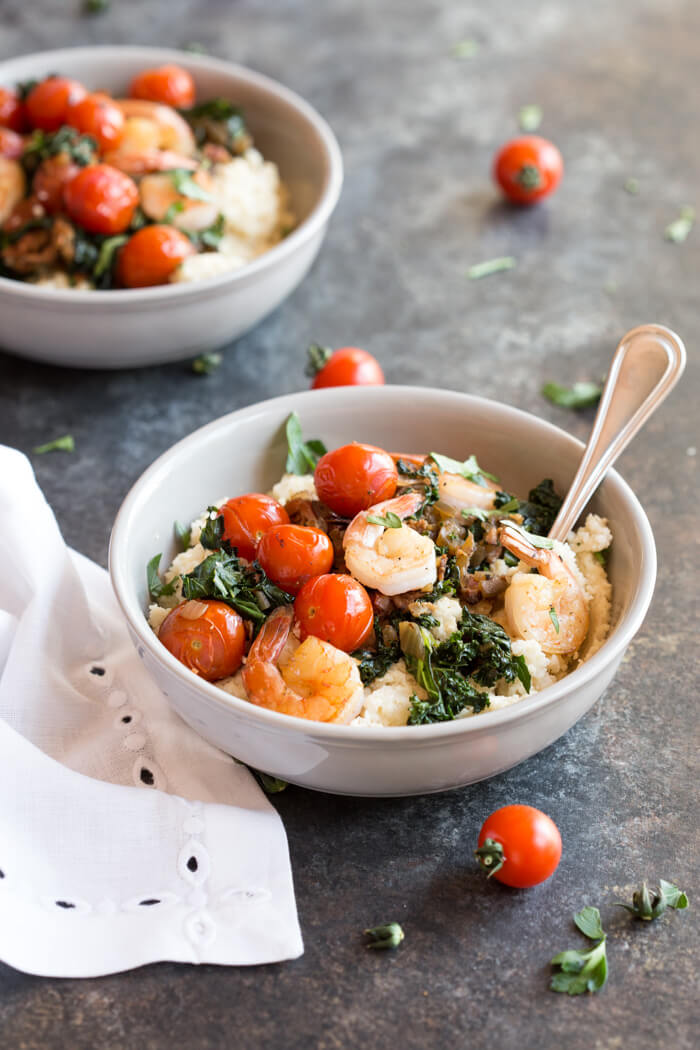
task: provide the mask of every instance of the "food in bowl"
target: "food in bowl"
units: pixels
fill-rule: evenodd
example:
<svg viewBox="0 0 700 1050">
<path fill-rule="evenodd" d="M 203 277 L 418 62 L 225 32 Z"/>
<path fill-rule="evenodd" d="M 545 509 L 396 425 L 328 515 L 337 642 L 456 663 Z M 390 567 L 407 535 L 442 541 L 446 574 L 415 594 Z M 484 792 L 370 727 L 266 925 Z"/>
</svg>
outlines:
<svg viewBox="0 0 700 1050">
<path fill-rule="evenodd" d="M 289 444 L 286 472 L 269 494 L 247 493 L 220 500 L 181 532 L 183 547 L 160 580 L 157 555 L 149 565 L 150 625 L 170 652 L 195 673 L 236 697 L 278 712 L 312 720 L 374 727 L 416 725 L 460 719 L 510 705 L 557 682 L 599 649 L 609 631 L 611 588 L 603 562 L 613 537 L 605 519 L 592 513 L 564 544 L 546 539 L 561 502 L 549 480 L 542 481 L 523 499 L 509 492 L 471 456 L 461 462 L 437 453 L 399 454 L 356 442 L 327 452 L 320 441 L 303 442 L 298 419 L 293 414 L 286 425 Z"/>
<path fill-rule="evenodd" d="M 256 151 L 242 114 L 231 100 L 222 97 L 196 102 L 194 80 L 186 69 L 171 64 L 137 73 L 126 89 L 127 98 L 113 98 L 101 91 L 89 93 L 81 82 L 57 75 L 0 92 L 0 275 L 50 288 L 137 288 L 202 280 L 238 269 L 276 245 L 296 224 L 277 166 Z"/>
</svg>

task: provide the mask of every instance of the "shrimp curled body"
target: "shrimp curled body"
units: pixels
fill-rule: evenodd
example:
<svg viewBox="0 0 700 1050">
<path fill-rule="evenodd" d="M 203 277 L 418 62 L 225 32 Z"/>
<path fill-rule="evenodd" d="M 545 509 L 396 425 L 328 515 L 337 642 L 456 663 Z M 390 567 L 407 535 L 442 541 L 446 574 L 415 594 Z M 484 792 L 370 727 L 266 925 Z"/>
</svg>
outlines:
<svg viewBox="0 0 700 1050">
<path fill-rule="evenodd" d="M 385 595 L 391 596 L 432 585 L 437 580 L 436 550 L 432 539 L 403 524 L 398 529 L 368 521 L 368 516 L 377 517 L 393 514 L 402 520 L 416 513 L 424 501 L 420 493 L 412 492 L 396 498 L 381 502 L 355 516 L 346 530 L 343 540 L 346 565 L 350 573 L 365 586 L 373 588 Z"/>
<path fill-rule="evenodd" d="M 277 664 L 291 629 L 293 614 L 291 607 L 282 607 L 275 610 L 266 620 L 251 647 L 241 676 L 250 701 L 269 710 L 310 720 L 348 724 L 360 711 L 364 701 L 364 691 L 357 663 L 352 657 L 331 645 L 313 636 L 307 636 L 281 670 Z"/>
<path fill-rule="evenodd" d="M 503 546 L 527 565 L 537 569 L 537 573 L 517 572 L 512 576 L 505 597 L 505 611 L 512 633 L 525 640 L 535 639 L 546 654 L 566 654 L 578 651 L 587 634 L 589 623 L 588 605 L 579 583 L 559 554 L 552 550 L 534 547 L 521 532 L 506 527 L 500 529 L 500 540 Z"/>
</svg>

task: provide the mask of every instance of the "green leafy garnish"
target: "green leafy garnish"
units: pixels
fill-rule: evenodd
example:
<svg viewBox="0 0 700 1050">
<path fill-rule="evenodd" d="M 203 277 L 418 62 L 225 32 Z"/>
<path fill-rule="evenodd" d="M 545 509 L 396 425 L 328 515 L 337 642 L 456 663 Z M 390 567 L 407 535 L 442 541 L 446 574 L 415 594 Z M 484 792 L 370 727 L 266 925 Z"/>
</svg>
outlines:
<svg viewBox="0 0 700 1050">
<path fill-rule="evenodd" d="M 303 441 L 301 425 L 298 414 L 294 411 L 288 418 L 285 427 L 288 449 L 285 472 L 300 475 L 313 473 L 319 460 L 327 451 L 323 442 L 317 439 L 312 439 L 306 442 Z"/>
<path fill-rule="evenodd" d="M 483 487 L 487 487 L 485 478 L 497 483 L 497 477 L 480 468 L 474 455 L 470 455 L 466 461 L 458 461 L 449 457 L 432 452 L 429 457 L 437 464 L 440 471 L 459 475 Z"/>
<path fill-rule="evenodd" d="M 546 537 L 550 531 L 561 507 L 562 501 L 555 491 L 551 479 L 545 479 L 529 492 L 527 501 L 518 501 L 519 505 L 517 511 L 523 518 L 522 528 L 530 534 Z M 504 492 L 497 492 L 494 500 L 496 507 L 502 510 L 507 506 L 511 506 L 514 498 L 511 494 Z M 532 535 L 528 535 L 528 539 L 533 543 Z"/>
<path fill-rule="evenodd" d="M 108 271 L 112 270 L 116 260 L 116 252 L 128 241 L 129 237 L 124 234 L 106 238 L 101 244 L 99 248 L 97 259 L 92 272 L 94 278 L 96 282 Z"/>
<path fill-rule="evenodd" d="M 552 965 L 559 968 L 550 981 L 550 987 L 553 991 L 574 995 L 597 991 L 605 985 L 607 977 L 606 936 L 603 930 L 598 909 L 587 905 L 574 916 L 574 922 L 580 931 L 589 939 L 597 942 L 589 951 L 569 950 L 557 954 L 551 961 Z"/>
<path fill-rule="evenodd" d="M 175 200 L 167 209 L 163 217 L 162 222 L 165 224 L 172 224 L 176 216 L 180 213 L 184 211 L 185 206 L 183 201 L 179 200 Z"/>
<path fill-rule="evenodd" d="M 421 510 L 437 501 L 439 497 L 439 483 L 438 474 L 427 459 L 422 465 L 417 466 L 399 458 L 396 465 L 399 474 L 420 483 L 419 487 L 424 497 L 424 502 Z"/>
<path fill-rule="evenodd" d="M 547 382 L 542 389 L 543 396 L 558 406 L 575 409 L 579 409 L 596 404 L 599 400 L 602 393 L 602 386 L 589 381 L 579 381 L 569 387 L 561 385 L 555 382 Z"/>
<path fill-rule="evenodd" d="M 92 15 L 104 13 L 110 8 L 110 0 L 83 0 L 82 10 L 86 14 Z"/>
<path fill-rule="evenodd" d="M 213 199 L 210 193 L 201 187 L 193 178 L 191 172 L 186 169 L 174 169 L 169 172 L 171 180 L 175 189 L 180 195 L 190 199 L 209 202 Z"/>
<path fill-rule="evenodd" d="M 660 878 L 658 890 L 650 890 L 646 882 L 643 882 L 642 887 L 633 894 L 631 906 L 622 902 L 617 902 L 618 906 L 623 907 L 637 918 L 647 921 L 655 920 L 669 908 L 676 910 L 681 910 L 687 908 L 689 904 L 687 895 L 672 883 Z"/>
<path fill-rule="evenodd" d="M 553 605 L 549 608 L 549 616 L 552 623 L 557 634 L 561 633 L 560 632 L 560 627 L 558 617 L 555 609 Z"/>
<path fill-rule="evenodd" d="M 359 671 L 361 679 L 364 685 L 368 685 L 376 679 L 383 676 L 389 668 L 401 658 L 401 650 L 398 640 L 385 644 L 381 623 L 375 618 L 374 628 L 376 643 L 376 649 L 366 648 L 357 650 L 351 654 L 359 663 Z"/>
<path fill-rule="evenodd" d="M 386 528 L 395 529 L 402 527 L 402 522 L 400 517 L 393 512 L 388 512 L 384 515 L 368 515 L 366 520 L 370 523 L 382 526 Z"/>
<path fill-rule="evenodd" d="M 472 38 L 466 38 L 454 45 L 452 53 L 455 58 L 462 60 L 472 58 L 478 53 L 479 47 L 478 41 Z"/>
<path fill-rule="evenodd" d="M 505 257 L 499 257 L 473 264 L 467 271 L 467 277 L 471 280 L 477 280 L 495 274 L 513 269 L 516 265 L 516 259 L 510 255 Z"/>
<path fill-rule="evenodd" d="M 538 129 L 541 124 L 543 117 L 543 112 L 541 107 L 536 104 L 529 104 L 521 107 L 518 114 L 518 122 L 521 129 L 525 132 L 533 132 Z"/>
<path fill-rule="evenodd" d="M 595 558 L 602 566 L 606 566 L 607 562 L 607 557 L 609 549 L 610 548 L 606 548 L 605 550 L 593 552 Z"/>
<path fill-rule="evenodd" d="M 195 374 L 206 375 L 210 374 L 218 368 L 223 359 L 222 354 L 217 352 L 212 352 L 198 356 L 192 363 L 192 370 Z"/>
<path fill-rule="evenodd" d="M 681 208 L 679 217 L 670 223 L 665 230 L 665 238 L 674 243 L 681 243 L 686 240 L 694 224 L 695 216 L 695 209 L 691 206 L 687 205 Z"/>
<path fill-rule="evenodd" d="M 307 363 L 305 369 L 305 375 L 311 378 L 315 377 L 322 369 L 329 360 L 332 354 L 332 349 L 316 344 L 310 344 L 307 350 Z"/>
<path fill-rule="evenodd" d="M 482 521 L 485 521 L 493 517 L 500 517 L 508 514 L 517 512 L 520 505 L 520 501 L 514 497 L 506 503 L 495 509 L 487 510 L 477 507 L 469 507 L 461 509 L 461 515 L 466 518 L 476 518 Z"/>
<path fill-rule="evenodd" d="M 364 930 L 364 934 L 368 939 L 367 947 L 373 949 L 392 949 L 397 947 L 404 940 L 404 933 L 400 924 L 394 922 L 386 924 Z"/>
<path fill-rule="evenodd" d="M 65 153 L 78 165 L 85 166 L 94 162 L 98 151 L 98 142 L 90 135 L 81 135 L 75 128 L 64 125 L 54 132 L 46 132 L 39 129 L 33 131 L 24 148 L 21 161 L 29 173 L 33 173 L 42 161 L 50 157 Z"/>
<path fill-rule="evenodd" d="M 529 544 L 536 548 L 552 550 L 554 546 L 554 542 L 548 538 L 534 533 L 527 532 L 524 527 L 519 525 L 511 520 L 504 520 L 503 524 L 506 528 L 523 535 Z"/>
<path fill-rule="evenodd" d="M 210 140 L 234 152 L 239 152 L 241 148 L 249 139 L 242 112 L 227 99 L 220 97 L 203 102 L 188 109 L 178 110 L 181 114 L 192 126 L 198 145 Z"/>
<path fill-rule="evenodd" d="M 639 182 L 637 178 L 633 177 L 629 177 L 624 181 L 623 187 L 626 192 L 631 195 L 638 195 L 640 190 Z"/>
<path fill-rule="evenodd" d="M 182 591 L 184 599 L 201 599 L 212 598 L 223 601 L 259 627 L 274 607 L 292 604 L 293 598 L 272 583 L 258 563 L 246 564 L 232 551 L 221 549 L 213 552 L 189 574 L 182 576 Z"/>
<path fill-rule="evenodd" d="M 197 233 L 191 235 L 191 239 L 200 245 L 214 250 L 218 247 L 225 232 L 225 216 L 220 212 L 214 224 Z"/>
<path fill-rule="evenodd" d="M 162 554 L 158 553 L 148 563 L 146 568 L 147 576 L 147 584 L 149 593 L 156 602 L 163 596 L 171 596 L 175 591 L 178 576 L 168 583 L 164 583 L 159 575 L 159 567 Z"/>
<path fill-rule="evenodd" d="M 175 520 L 173 527 L 173 531 L 183 550 L 185 550 L 190 546 L 191 540 L 191 531 L 190 527 L 186 526 L 178 520 Z"/>
<path fill-rule="evenodd" d="M 288 783 L 284 780 L 264 773 L 256 770 L 255 772 L 267 794 L 274 794 L 282 792 L 288 787 Z"/>
<path fill-rule="evenodd" d="M 68 434 L 47 443 L 37 446 L 33 450 L 34 454 L 41 455 L 53 451 L 62 451 L 72 453 L 75 449 L 75 442 L 73 436 Z"/>
</svg>

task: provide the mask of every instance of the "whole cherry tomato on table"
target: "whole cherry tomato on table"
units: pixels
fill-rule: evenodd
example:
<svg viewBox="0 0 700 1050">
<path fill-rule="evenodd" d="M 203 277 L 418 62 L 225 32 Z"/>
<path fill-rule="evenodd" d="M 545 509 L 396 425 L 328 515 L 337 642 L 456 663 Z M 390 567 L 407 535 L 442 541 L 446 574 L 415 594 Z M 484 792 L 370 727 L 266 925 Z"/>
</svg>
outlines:
<svg viewBox="0 0 700 1050">
<path fill-rule="evenodd" d="M 129 227 L 139 200 L 138 190 L 134 181 L 127 175 L 112 166 L 104 164 L 94 164 L 83 168 L 66 186 L 64 192 L 65 207 L 70 218 L 89 232 L 107 235 L 122 233 Z"/>
<path fill-rule="evenodd" d="M 561 836 L 554 822 L 545 813 L 526 805 L 510 805 L 495 811 L 484 823 L 479 834 L 477 856 L 483 869 L 500 882 L 516 888 L 526 888 L 539 884 L 551 876 L 559 864 L 562 850 Z"/>
<path fill-rule="evenodd" d="M 11 129 L 12 131 L 19 132 L 26 130 L 26 117 L 24 104 L 16 92 L 6 87 L 0 87 L 0 126 Z"/>
<path fill-rule="evenodd" d="M 81 166 L 74 162 L 66 151 L 44 159 L 34 174 L 32 182 L 32 192 L 37 199 L 49 214 L 55 214 L 61 212 L 64 207 L 64 194 L 65 188 L 81 170 Z"/>
<path fill-rule="evenodd" d="M 191 73 L 179 66 L 171 64 L 143 71 L 133 78 L 129 87 L 129 97 L 156 102 L 179 108 L 191 108 L 195 101 L 195 85 Z"/>
<path fill-rule="evenodd" d="M 24 140 L 18 133 L 6 127 L 0 126 L 0 155 L 12 159 L 17 159 L 22 156 L 24 149 Z"/>
<path fill-rule="evenodd" d="M 297 594 L 305 582 L 314 576 L 328 573 L 332 567 L 334 555 L 333 545 L 326 533 L 316 528 L 291 524 L 281 524 L 270 529 L 262 536 L 257 549 L 257 559 L 271 581 L 290 594 Z"/>
<path fill-rule="evenodd" d="M 398 472 L 390 454 L 374 446 L 354 443 L 333 450 L 323 455 L 316 466 L 314 478 L 319 498 L 337 514 L 346 517 L 354 517 L 357 513 L 394 496 L 398 482 Z"/>
<path fill-rule="evenodd" d="M 249 493 L 228 500 L 220 509 L 224 522 L 223 538 L 238 550 L 238 554 L 249 561 L 255 559 L 257 547 L 263 535 L 276 525 L 289 524 L 289 517 L 287 511 L 278 501 L 267 495 L 256 493 Z"/>
<path fill-rule="evenodd" d="M 343 574 L 327 574 L 313 577 L 302 586 L 295 600 L 294 613 L 300 625 L 302 642 L 310 634 L 346 652 L 352 652 L 364 644 L 372 630 L 374 616 L 371 600 L 365 588 L 351 576 Z"/>
<path fill-rule="evenodd" d="M 493 168 L 493 177 L 510 200 L 520 204 L 532 204 L 551 194 L 559 184 L 563 171 L 563 159 L 557 147 L 547 140 L 538 136 L 526 135 L 514 139 L 505 144 L 495 157 Z"/>
<path fill-rule="evenodd" d="M 214 681 L 234 674 L 242 664 L 246 635 L 241 616 L 227 604 L 214 600 L 190 600 L 182 603 L 172 610 L 162 622 L 159 632 L 159 639 L 176 658 L 196 674 L 208 681 Z"/>
<path fill-rule="evenodd" d="M 333 351 L 312 343 L 308 350 L 309 362 L 306 373 L 313 376 L 312 389 L 341 386 L 360 385 L 384 385 L 384 374 L 377 360 L 365 350 L 354 347 L 345 347 Z"/>
<path fill-rule="evenodd" d="M 75 128 L 82 134 L 89 135 L 96 140 L 101 151 L 115 148 L 119 143 L 123 135 L 125 119 L 121 110 L 108 95 L 94 92 L 69 105 L 66 112 L 66 123 Z"/>
<path fill-rule="evenodd" d="M 135 232 L 119 252 L 116 268 L 116 279 L 119 284 L 127 288 L 137 288 L 154 286 L 167 283 L 171 275 L 183 260 L 196 252 L 192 242 L 183 234 L 171 226 L 154 224 L 146 226 Z"/>
<path fill-rule="evenodd" d="M 31 126 L 49 132 L 54 131 L 67 122 L 66 118 L 69 107 L 78 102 L 88 94 L 86 88 L 77 81 L 62 76 L 51 76 L 42 81 L 29 91 L 25 101 L 25 111 Z"/>
</svg>

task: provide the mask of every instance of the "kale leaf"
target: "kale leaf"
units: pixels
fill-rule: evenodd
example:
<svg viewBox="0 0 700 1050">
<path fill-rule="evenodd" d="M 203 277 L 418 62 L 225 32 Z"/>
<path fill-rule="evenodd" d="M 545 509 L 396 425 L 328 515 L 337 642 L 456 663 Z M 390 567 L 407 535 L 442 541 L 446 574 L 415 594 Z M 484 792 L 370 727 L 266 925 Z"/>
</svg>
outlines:
<svg viewBox="0 0 700 1050">
<path fill-rule="evenodd" d="M 400 659 L 402 654 L 398 640 L 386 643 L 384 639 L 382 627 L 379 620 L 375 618 L 374 625 L 376 648 L 363 648 L 352 653 L 353 657 L 359 661 L 359 671 L 363 684 L 367 685 L 385 674 L 389 668 Z"/>
<path fill-rule="evenodd" d="M 33 174 L 41 162 L 50 157 L 66 153 L 74 163 L 83 166 L 93 163 L 97 157 L 98 145 L 96 139 L 89 135 L 81 135 L 75 128 L 65 125 L 53 132 L 48 132 L 38 129 L 33 132 L 24 148 L 21 162 L 29 174 Z"/>
<path fill-rule="evenodd" d="M 518 501 L 518 508 L 515 512 L 520 514 L 523 518 L 523 528 L 532 533 L 543 536 L 547 536 L 554 522 L 562 504 L 562 500 L 555 491 L 551 479 L 545 479 L 529 492 L 527 501 Z M 501 508 L 513 501 L 515 497 L 506 492 L 498 491 L 495 497 L 495 506 Z"/>
<path fill-rule="evenodd" d="M 249 138 L 242 111 L 222 96 L 201 103 L 188 109 L 180 109 L 180 114 L 186 119 L 193 129 L 197 143 L 201 146 L 207 141 L 212 141 L 236 153 L 240 151 Z"/>
<path fill-rule="evenodd" d="M 427 458 L 423 465 L 417 466 L 403 459 L 398 459 L 396 466 L 400 475 L 422 483 L 421 487 L 424 493 L 424 501 L 421 511 L 439 499 L 438 474 Z"/>
<path fill-rule="evenodd" d="M 259 628 L 273 608 L 291 604 L 294 599 L 271 582 L 260 565 L 256 561 L 249 565 L 238 558 L 237 554 L 224 550 L 217 550 L 212 553 L 190 573 L 182 577 L 182 591 L 184 599 L 217 599 L 230 605 Z"/>
</svg>

